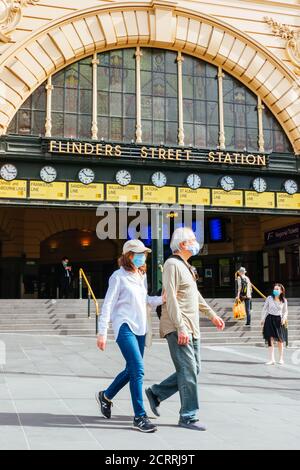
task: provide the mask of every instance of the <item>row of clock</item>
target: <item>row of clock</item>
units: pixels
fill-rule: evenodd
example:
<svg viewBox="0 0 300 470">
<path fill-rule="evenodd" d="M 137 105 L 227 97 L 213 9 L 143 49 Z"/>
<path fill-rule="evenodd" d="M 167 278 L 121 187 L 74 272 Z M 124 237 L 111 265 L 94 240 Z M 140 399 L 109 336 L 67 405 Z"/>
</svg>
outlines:
<svg viewBox="0 0 300 470">
<path fill-rule="evenodd" d="M 11 164 L 4 164 L 0 170 L 0 176 L 7 181 L 12 181 L 18 176 L 17 168 Z M 40 171 L 41 180 L 47 183 L 53 183 L 57 178 L 57 172 L 55 168 L 51 166 L 44 166 Z M 80 182 L 86 185 L 93 183 L 95 180 L 95 172 L 89 168 L 82 168 L 78 173 L 78 178 Z M 115 178 L 117 183 L 123 186 L 126 186 L 130 184 L 132 180 L 132 175 L 127 169 L 121 169 L 116 173 Z M 151 179 L 153 185 L 160 188 L 167 185 L 167 177 L 162 171 L 153 172 Z M 221 188 L 226 191 L 232 191 L 235 187 L 235 180 L 230 176 L 221 176 L 219 183 Z M 264 193 L 267 189 L 267 183 L 265 179 L 261 177 L 253 178 L 252 185 L 253 189 L 259 193 Z M 186 180 L 188 187 L 195 190 L 200 188 L 202 184 L 201 177 L 197 174 L 190 174 Z M 298 183 L 290 178 L 283 183 L 283 187 L 286 192 L 291 195 L 298 192 Z"/>
</svg>

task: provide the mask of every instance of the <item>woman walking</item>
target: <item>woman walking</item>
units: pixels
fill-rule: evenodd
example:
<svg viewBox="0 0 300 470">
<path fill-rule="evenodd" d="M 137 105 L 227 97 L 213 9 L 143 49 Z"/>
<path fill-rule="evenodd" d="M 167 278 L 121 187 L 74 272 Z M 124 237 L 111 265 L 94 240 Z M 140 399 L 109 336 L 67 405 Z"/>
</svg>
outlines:
<svg viewBox="0 0 300 470">
<path fill-rule="evenodd" d="M 283 345 L 285 338 L 284 325 L 288 316 L 288 308 L 287 301 L 285 297 L 285 287 L 281 284 L 275 284 L 272 293 L 266 300 L 262 312 L 261 325 L 263 328 L 263 336 L 269 347 L 269 361 L 265 364 L 270 365 L 275 365 L 274 348 L 274 342 L 278 342 L 279 358 L 279 364 L 284 364 L 283 355 Z"/>
<path fill-rule="evenodd" d="M 143 359 L 147 326 L 147 303 L 154 308 L 163 303 L 163 297 L 148 297 L 147 292 L 147 285 L 145 267 L 147 254 L 151 252 L 140 240 L 129 240 L 124 245 L 122 255 L 119 260 L 120 269 L 114 272 L 110 278 L 108 290 L 106 294 L 99 319 L 99 333 L 97 341 L 97 347 L 104 352 L 106 345 L 108 324 L 111 320 L 117 343 L 126 362 L 126 368 L 115 379 L 107 389 L 96 394 L 96 399 L 105 418 L 111 418 L 112 400 L 123 387 L 129 382 L 132 403 L 134 411 L 133 427 L 142 432 L 154 432 L 158 429 L 150 421 L 145 411 L 143 400 L 143 386 L 144 366 Z"/>
</svg>

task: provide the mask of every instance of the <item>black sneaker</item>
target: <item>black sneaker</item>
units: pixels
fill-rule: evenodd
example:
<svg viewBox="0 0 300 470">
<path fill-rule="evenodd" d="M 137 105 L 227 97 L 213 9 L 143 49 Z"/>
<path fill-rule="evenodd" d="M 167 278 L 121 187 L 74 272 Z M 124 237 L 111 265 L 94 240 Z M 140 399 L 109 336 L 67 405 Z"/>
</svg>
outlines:
<svg viewBox="0 0 300 470">
<path fill-rule="evenodd" d="M 106 399 L 103 391 L 101 391 L 98 393 L 96 392 L 95 398 L 100 408 L 101 412 L 105 418 L 110 419 L 111 417 L 111 408 L 113 405 L 113 403 Z"/>
<path fill-rule="evenodd" d="M 150 419 L 146 416 L 144 416 L 140 417 L 134 418 L 133 425 L 134 428 L 144 433 L 152 433 L 157 431 L 157 427 L 151 423 Z"/>
<path fill-rule="evenodd" d="M 152 411 L 158 418 L 160 415 L 160 414 L 158 410 L 160 403 L 156 396 L 153 392 L 151 388 L 150 387 L 145 389 L 145 392 L 149 402 Z"/>
<path fill-rule="evenodd" d="M 192 430 L 201 431 L 205 431 L 207 430 L 207 426 L 205 424 L 201 423 L 196 419 L 192 419 L 194 420 L 182 421 L 180 420 L 178 424 L 181 427 Z"/>
</svg>

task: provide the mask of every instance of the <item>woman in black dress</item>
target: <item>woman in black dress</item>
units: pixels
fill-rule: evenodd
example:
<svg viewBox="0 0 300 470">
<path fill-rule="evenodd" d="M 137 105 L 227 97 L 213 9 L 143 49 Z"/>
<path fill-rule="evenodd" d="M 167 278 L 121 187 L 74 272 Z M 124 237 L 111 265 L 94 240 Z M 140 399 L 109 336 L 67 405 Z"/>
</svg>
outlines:
<svg viewBox="0 0 300 470">
<path fill-rule="evenodd" d="M 278 364 L 284 364 L 283 357 L 283 344 L 285 340 L 285 334 L 284 325 L 288 316 L 288 310 L 287 301 L 285 297 L 285 289 L 283 285 L 278 283 L 274 285 L 272 294 L 266 300 L 263 308 L 261 322 L 261 326 L 263 326 L 263 336 L 269 347 L 269 361 L 265 364 L 270 365 L 275 365 L 274 348 L 274 342 L 278 342 L 279 355 L 280 355 Z"/>
</svg>

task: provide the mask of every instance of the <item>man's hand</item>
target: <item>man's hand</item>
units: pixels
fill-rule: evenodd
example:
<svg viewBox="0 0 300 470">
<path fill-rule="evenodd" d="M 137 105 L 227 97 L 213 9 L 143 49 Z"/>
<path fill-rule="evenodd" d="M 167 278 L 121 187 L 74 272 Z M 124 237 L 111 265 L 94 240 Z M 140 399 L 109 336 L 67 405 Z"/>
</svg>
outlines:
<svg viewBox="0 0 300 470">
<path fill-rule="evenodd" d="M 224 330 L 225 326 L 225 324 L 223 320 L 223 319 L 218 316 L 217 316 L 212 319 L 212 323 L 216 326 L 219 331 Z"/>
<path fill-rule="evenodd" d="M 98 335 L 97 340 L 97 347 L 102 351 L 104 351 L 106 347 L 106 336 L 100 335 Z"/>
<path fill-rule="evenodd" d="M 178 335 L 178 344 L 184 346 L 188 344 L 189 344 L 189 335 L 187 333 L 183 332 L 179 332 Z"/>
<path fill-rule="evenodd" d="M 164 290 L 162 294 L 162 300 L 163 304 L 165 304 L 167 299 L 166 291 Z"/>
</svg>

